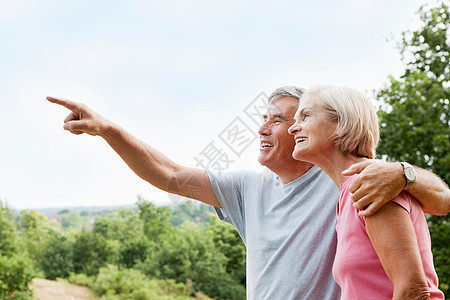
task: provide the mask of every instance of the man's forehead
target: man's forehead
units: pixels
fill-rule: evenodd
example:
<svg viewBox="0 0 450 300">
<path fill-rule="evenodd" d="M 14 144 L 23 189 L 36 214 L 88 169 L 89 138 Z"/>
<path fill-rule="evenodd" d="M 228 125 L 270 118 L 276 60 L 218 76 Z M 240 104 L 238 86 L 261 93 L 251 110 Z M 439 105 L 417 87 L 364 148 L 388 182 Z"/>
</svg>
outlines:
<svg viewBox="0 0 450 300">
<path fill-rule="evenodd" d="M 274 115 L 280 115 L 278 114 L 287 115 L 294 115 L 297 109 L 299 104 L 299 100 L 295 98 L 291 97 L 283 97 L 271 102 L 268 106 L 266 113 L 267 116 Z"/>
<path fill-rule="evenodd" d="M 282 112 L 281 108 L 273 102 L 269 104 L 266 111 L 266 115 L 269 115 L 278 114 Z"/>
</svg>

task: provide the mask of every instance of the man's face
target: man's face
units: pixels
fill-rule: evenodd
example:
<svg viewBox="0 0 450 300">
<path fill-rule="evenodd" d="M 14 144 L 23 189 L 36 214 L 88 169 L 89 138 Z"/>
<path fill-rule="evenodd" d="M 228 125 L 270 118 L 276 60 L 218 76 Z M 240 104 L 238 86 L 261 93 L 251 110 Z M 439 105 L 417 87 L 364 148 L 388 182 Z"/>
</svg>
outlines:
<svg viewBox="0 0 450 300">
<path fill-rule="evenodd" d="M 290 167 L 296 162 L 293 158 L 292 155 L 295 145 L 293 136 L 288 133 L 288 129 L 293 123 L 294 115 L 297 109 L 299 102 L 299 100 L 293 97 L 282 97 L 270 103 L 267 112 L 264 116 L 264 122 L 258 131 L 260 138 L 260 154 L 258 159 L 261 165 L 264 165 L 276 173 L 279 170 Z"/>
</svg>

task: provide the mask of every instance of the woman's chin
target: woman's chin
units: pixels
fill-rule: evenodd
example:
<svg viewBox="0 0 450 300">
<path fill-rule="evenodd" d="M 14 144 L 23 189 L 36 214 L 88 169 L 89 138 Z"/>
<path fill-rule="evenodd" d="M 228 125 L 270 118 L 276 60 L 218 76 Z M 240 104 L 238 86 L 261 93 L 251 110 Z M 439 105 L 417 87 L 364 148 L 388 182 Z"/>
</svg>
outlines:
<svg viewBox="0 0 450 300">
<path fill-rule="evenodd" d="M 292 157 L 296 160 L 297 160 L 310 163 L 313 164 L 315 164 L 315 160 L 313 156 L 312 158 L 311 155 L 308 155 L 307 151 L 299 151 L 294 150 Z"/>
<path fill-rule="evenodd" d="M 293 154 L 292 155 L 294 159 L 303 161 L 304 160 L 304 156 L 302 152 L 300 151 L 294 150 Z"/>
</svg>

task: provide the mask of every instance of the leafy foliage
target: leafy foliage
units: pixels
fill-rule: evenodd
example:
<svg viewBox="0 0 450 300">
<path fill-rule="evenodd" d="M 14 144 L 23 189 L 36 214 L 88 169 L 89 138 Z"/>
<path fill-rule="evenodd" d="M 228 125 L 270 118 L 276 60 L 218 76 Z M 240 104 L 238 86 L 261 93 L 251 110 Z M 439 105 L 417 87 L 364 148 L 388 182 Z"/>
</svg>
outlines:
<svg viewBox="0 0 450 300">
<path fill-rule="evenodd" d="M 31 282 L 35 274 L 30 260 L 28 257 L 21 255 L 14 254 L 8 257 L 0 255 L 0 299 L 14 299 L 19 300 L 32 299 L 32 292 L 28 286 Z"/>
<path fill-rule="evenodd" d="M 401 51 L 407 64 L 405 72 L 400 79 L 390 78 L 390 83 L 378 93 L 378 99 L 382 102 L 379 113 L 381 124 L 381 140 L 377 150 L 380 154 L 384 154 L 393 160 L 404 160 L 431 170 L 442 177 L 445 181 L 450 182 L 450 90 L 449 82 L 450 76 L 450 60 L 449 23 L 450 19 L 448 6 L 442 2 L 440 6 L 426 11 L 423 7 L 420 11 L 423 27 L 413 32 L 404 32 Z"/>
<path fill-rule="evenodd" d="M 73 239 L 69 236 L 65 234 L 59 232 L 52 235 L 46 248 L 44 248 L 41 263 L 41 267 L 44 272 L 46 278 L 53 280 L 57 278 L 64 278 L 68 277 L 70 273 L 74 271 L 74 262 L 73 253 L 74 243 Z"/>
<path fill-rule="evenodd" d="M 33 262 L 35 268 L 37 269 L 40 267 L 40 263 L 43 259 L 43 251 L 47 246 L 52 236 L 58 233 L 59 226 L 55 223 L 50 222 L 47 217 L 34 210 L 24 210 L 20 212 L 21 216 L 19 226 L 21 233 L 19 241 L 20 247 L 22 251 L 27 253 Z"/>
<path fill-rule="evenodd" d="M 7 205 L 7 204 L 0 200 L 0 255 L 7 255 L 11 254 L 15 252 L 17 247 L 17 238 L 18 240 L 17 231 L 17 225 L 14 216 L 12 212 Z"/>
<path fill-rule="evenodd" d="M 145 261 L 147 257 L 155 248 L 155 244 L 151 241 L 145 236 L 141 236 L 133 239 L 126 240 L 121 243 L 120 253 L 119 264 L 128 268 L 134 267 L 137 263 L 141 263 Z"/>
<path fill-rule="evenodd" d="M 89 277 L 84 274 L 71 274 L 69 281 L 73 283 L 88 286 L 92 288 L 104 299 L 129 299 L 144 300 L 187 299 L 191 299 L 189 286 L 182 283 L 178 283 L 173 280 L 151 280 L 138 270 L 129 269 L 119 270 L 116 266 L 111 265 L 101 268 L 97 277 Z M 205 296 L 205 300 L 210 299 Z"/>
<path fill-rule="evenodd" d="M 81 230 L 83 228 L 87 225 L 89 221 L 89 217 L 83 217 L 77 212 L 69 212 L 65 214 L 64 214 L 62 218 L 61 219 L 61 226 L 66 229 L 72 228 L 77 230 Z"/>
<path fill-rule="evenodd" d="M 245 248 L 236 231 L 228 225 L 218 221 L 215 217 L 208 222 L 198 222 L 206 219 L 212 210 L 190 204 L 180 209 L 176 208 L 157 207 L 139 197 L 136 210 L 126 209 L 99 213 L 91 231 L 79 226 L 80 222 L 75 222 L 66 228 L 56 226 L 44 216 L 34 211 L 21 211 L 21 218 L 15 218 L 13 213 L 6 207 L 1 211 L 4 220 L 8 225 L 3 236 L 10 237 L 10 250 L 19 247 L 25 250 L 22 255 L 27 259 L 31 271 L 36 265 L 47 279 L 68 278 L 73 282 L 91 287 L 104 299 L 190 299 L 195 294 L 209 300 L 204 294 L 217 299 L 245 299 Z M 179 211 L 179 223 L 177 227 L 170 224 L 170 210 Z M 79 214 L 68 211 L 63 216 L 74 216 Z M 7 259 L 9 264 L 15 261 Z M 186 222 L 192 220 L 199 223 Z"/>
<path fill-rule="evenodd" d="M 88 232 L 83 230 L 76 235 L 73 251 L 73 261 L 74 271 L 77 273 L 84 273 L 89 276 L 97 274 L 99 269 L 105 266 L 109 263 L 114 263 L 118 255 L 118 249 L 117 244 L 111 243 L 100 234 L 93 232 Z"/>
<path fill-rule="evenodd" d="M 245 286 L 240 284 L 232 275 L 226 272 L 226 267 L 227 259 L 224 254 L 216 249 L 211 234 L 200 225 L 185 223 L 180 229 L 162 239 L 157 251 L 147 258 L 145 262 L 136 266 L 150 277 L 174 279 L 178 282 L 186 282 L 186 280 L 192 280 L 196 291 L 200 290 L 208 295 L 216 297 L 220 299 L 245 299 Z"/>
<path fill-rule="evenodd" d="M 404 74 L 397 80 L 391 76 L 389 84 L 377 93 L 380 104 L 379 116 L 381 123 L 381 140 L 377 152 L 391 160 L 407 161 L 416 165 L 433 171 L 448 183 L 450 182 L 450 47 L 450 21 L 449 6 L 442 0 L 438 6 L 429 8 L 423 7 L 419 10 L 422 26 L 417 30 L 404 32 L 400 50 L 406 66 Z M 432 241 L 432 247 L 436 269 L 440 280 L 440 287 L 447 295 L 450 291 L 450 253 L 448 249 L 450 242 L 450 230 L 449 215 L 441 217 L 433 216 L 428 217 Z"/>
<path fill-rule="evenodd" d="M 185 203 L 177 206 L 171 207 L 170 221 L 173 226 L 178 227 L 184 223 L 188 221 L 197 223 L 201 222 L 205 223 L 209 222 L 209 215 L 214 213 L 214 209 L 210 206 L 202 203 L 198 203 L 194 204 L 190 202 Z"/>
<path fill-rule="evenodd" d="M 138 197 L 137 205 L 139 209 L 139 217 L 143 223 L 143 227 L 144 233 L 150 240 L 158 241 L 160 237 L 165 234 L 168 234 L 171 229 L 169 220 L 170 216 L 170 210 L 166 207 L 156 207 L 153 203 L 146 201 L 142 198 Z"/>
<path fill-rule="evenodd" d="M 212 210 L 204 206 L 186 205 L 181 208 L 158 207 L 139 197 L 137 211 L 127 209 L 97 214 L 97 219 L 91 232 L 84 228 L 85 220 L 78 213 L 66 211 L 63 217 L 66 226 L 58 226 L 36 211 L 23 210 L 18 218 L 6 205 L 0 202 L 0 290 L 0 299 L 29 299 L 31 294 L 28 285 L 33 277 L 41 272 L 47 279 L 67 278 L 93 288 L 105 299 L 192 299 L 193 294 L 207 300 L 209 296 L 218 299 L 245 299 L 245 248 L 236 231 L 230 226 L 219 221 L 214 216 L 209 222 L 205 221 Z M 170 224 L 170 209 L 178 212 L 178 227 Z M 20 257 L 14 254 L 18 249 L 22 249 Z"/>
<path fill-rule="evenodd" d="M 20 236 L 19 236 L 17 220 L 13 212 L 8 206 L 7 204 L 0 200 L 0 299 L 15 299 L 19 300 L 24 299 L 31 299 L 32 293 L 28 286 L 31 281 L 37 272 L 33 267 L 33 263 L 27 252 L 19 251 L 23 254 L 17 254 L 20 246 Z"/>
<path fill-rule="evenodd" d="M 443 218 L 435 216 L 429 216 L 429 225 L 430 232 L 432 239 L 432 248 L 435 265 L 439 278 L 439 286 L 442 291 L 448 296 L 450 292 L 450 247 L 449 249 L 450 241 L 450 228 L 448 218 Z"/>
<path fill-rule="evenodd" d="M 210 225 L 208 226 L 208 230 L 213 240 L 216 249 L 221 253 L 223 253 L 226 259 L 225 267 L 227 273 L 231 274 L 233 278 L 242 285 L 245 286 L 246 282 L 246 248 L 236 229 L 229 224 L 222 222 L 215 216 L 210 215 Z"/>
</svg>

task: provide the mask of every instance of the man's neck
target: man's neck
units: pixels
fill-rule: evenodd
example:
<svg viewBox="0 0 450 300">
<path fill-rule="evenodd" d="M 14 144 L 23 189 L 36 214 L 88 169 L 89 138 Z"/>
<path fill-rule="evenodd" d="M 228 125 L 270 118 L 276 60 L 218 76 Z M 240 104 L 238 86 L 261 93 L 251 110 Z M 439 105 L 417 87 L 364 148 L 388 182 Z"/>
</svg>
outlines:
<svg viewBox="0 0 450 300">
<path fill-rule="evenodd" d="M 294 163 L 290 164 L 284 168 L 280 168 L 277 170 L 270 169 L 279 176 L 283 184 L 286 184 L 298 178 L 303 175 L 311 169 L 314 165 L 306 162 L 296 161 Z"/>
</svg>

